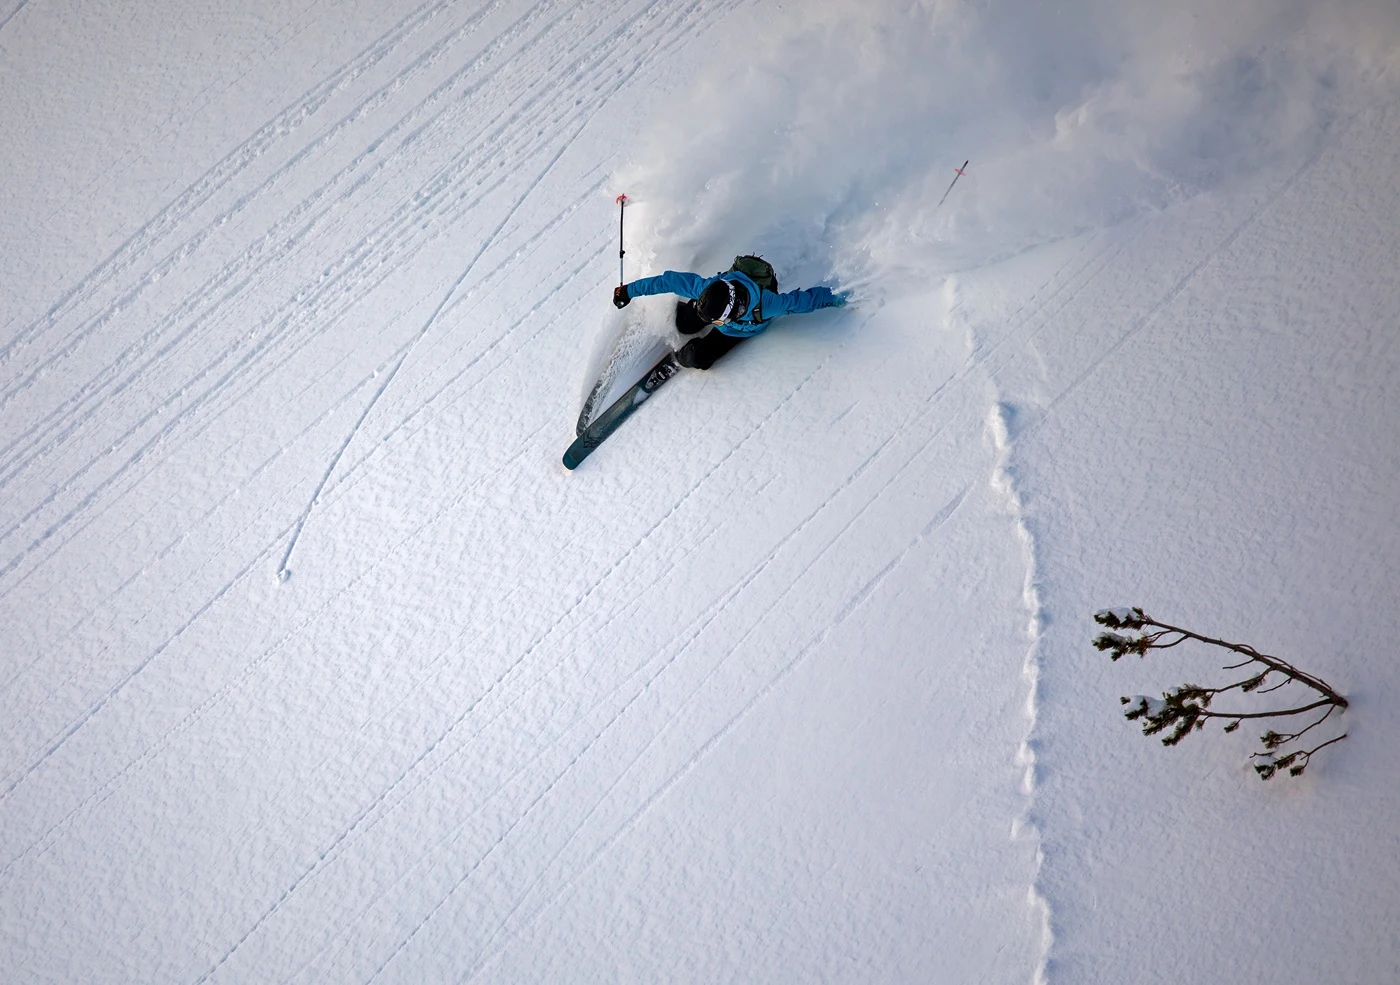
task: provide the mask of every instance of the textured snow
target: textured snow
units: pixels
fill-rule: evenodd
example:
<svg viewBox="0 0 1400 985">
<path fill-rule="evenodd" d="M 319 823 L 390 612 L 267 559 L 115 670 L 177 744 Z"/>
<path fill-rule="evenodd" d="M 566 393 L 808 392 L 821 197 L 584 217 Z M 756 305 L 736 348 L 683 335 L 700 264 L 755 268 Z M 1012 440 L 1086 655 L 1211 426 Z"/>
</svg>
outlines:
<svg viewBox="0 0 1400 985">
<path fill-rule="evenodd" d="M 1325 4 L 832 2 L 553 0 L 88 4 L 14 1 L 0 12 L 0 265 L 0 964 L 6 982 L 1172 981 L 1400 981 L 1400 748 L 1394 744 L 1400 519 L 1400 8 L 1388 1 Z M 1283 656 L 1347 693 L 1346 740 L 1322 751 L 1301 778 L 1256 779 L 1251 736 L 1206 730 L 1167 750 L 1124 719 L 1119 696 L 1214 680 L 1219 658 L 1182 647 L 1115 664 L 1093 647 L 1093 614 L 1114 603 Z M 672 267 L 714 271 L 746 251 L 770 258 L 787 289 L 822 282 L 854 289 L 851 307 L 787 320 L 706 372 L 675 378 L 573 474 L 560 467 L 583 397 L 605 371 L 618 391 L 672 343 L 670 298 L 611 308 L 620 192 L 627 192 L 628 277 Z M 1162 872 L 1198 874 L 1157 897 Z M 955 166 L 972 163 L 940 208 Z"/>
</svg>

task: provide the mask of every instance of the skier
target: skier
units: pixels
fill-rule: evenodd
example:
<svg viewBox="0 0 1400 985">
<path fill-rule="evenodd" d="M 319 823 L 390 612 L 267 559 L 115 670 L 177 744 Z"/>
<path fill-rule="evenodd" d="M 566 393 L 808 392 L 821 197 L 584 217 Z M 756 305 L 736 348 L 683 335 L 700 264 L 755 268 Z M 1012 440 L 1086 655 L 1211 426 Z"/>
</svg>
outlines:
<svg viewBox="0 0 1400 985">
<path fill-rule="evenodd" d="M 823 308 L 844 306 L 847 297 L 822 286 L 777 294 L 777 282 L 770 265 L 756 257 L 740 257 L 730 270 L 708 278 L 695 273 L 671 271 L 615 287 L 613 299 L 617 308 L 625 307 L 633 297 L 670 293 L 690 300 L 677 304 L 676 327 L 684 335 L 695 335 L 707 329 L 707 333 L 689 341 L 676 352 L 676 360 L 684 367 L 705 370 L 741 342 L 764 331 L 772 320 L 780 315 L 808 313 Z M 760 286 L 760 281 L 772 287 Z"/>
</svg>

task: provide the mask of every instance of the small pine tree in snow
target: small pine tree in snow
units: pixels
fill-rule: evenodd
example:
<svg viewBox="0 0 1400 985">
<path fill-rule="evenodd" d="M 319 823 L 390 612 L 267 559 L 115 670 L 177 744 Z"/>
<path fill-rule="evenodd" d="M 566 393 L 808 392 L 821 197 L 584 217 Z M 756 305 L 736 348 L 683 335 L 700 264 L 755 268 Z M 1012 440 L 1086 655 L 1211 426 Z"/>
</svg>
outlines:
<svg viewBox="0 0 1400 985">
<path fill-rule="evenodd" d="M 1337 712 L 1344 712 L 1348 706 L 1346 699 L 1321 679 L 1300 670 L 1286 662 L 1242 644 L 1231 643 L 1156 621 L 1136 607 L 1103 610 L 1095 614 L 1095 621 L 1113 631 L 1100 633 L 1093 642 L 1097 649 L 1108 652 L 1114 662 L 1128 653 L 1144 657 L 1149 650 L 1172 648 L 1190 640 L 1232 651 L 1247 658 L 1223 668 L 1227 670 L 1248 670 L 1248 677 L 1217 688 L 1188 683 L 1164 692 L 1160 699 L 1139 695 L 1121 698 L 1126 719 L 1140 722 L 1144 735 L 1165 734 L 1161 740 L 1164 745 L 1175 745 L 1192 732 L 1201 730 L 1209 719 L 1222 719 L 1224 732 L 1235 732 L 1245 720 L 1281 718 L 1318 712 L 1316 719 L 1296 732 L 1266 731 L 1259 737 L 1265 749 L 1252 755 L 1253 767 L 1262 780 L 1270 780 L 1282 770 L 1295 777 L 1303 773 L 1314 753 L 1346 737 L 1345 733 L 1313 747 L 1285 749 Z M 1298 705 L 1258 711 L 1222 712 L 1210 707 L 1215 698 L 1232 691 L 1259 695 L 1275 693 L 1290 685 L 1300 685 L 1318 696 Z"/>
</svg>

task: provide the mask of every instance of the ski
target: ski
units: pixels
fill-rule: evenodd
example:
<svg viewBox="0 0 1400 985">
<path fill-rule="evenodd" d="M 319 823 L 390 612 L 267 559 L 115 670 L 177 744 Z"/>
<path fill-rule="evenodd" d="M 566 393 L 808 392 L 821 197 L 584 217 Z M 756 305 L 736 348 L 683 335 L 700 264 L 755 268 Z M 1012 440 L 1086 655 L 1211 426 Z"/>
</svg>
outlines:
<svg viewBox="0 0 1400 985">
<path fill-rule="evenodd" d="M 567 469 L 573 470 L 609 436 L 656 390 L 680 371 L 681 367 L 673 353 L 668 353 L 649 370 L 642 378 L 615 401 L 582 431 L 564 454 L 563 463 Z"/>
</svg>

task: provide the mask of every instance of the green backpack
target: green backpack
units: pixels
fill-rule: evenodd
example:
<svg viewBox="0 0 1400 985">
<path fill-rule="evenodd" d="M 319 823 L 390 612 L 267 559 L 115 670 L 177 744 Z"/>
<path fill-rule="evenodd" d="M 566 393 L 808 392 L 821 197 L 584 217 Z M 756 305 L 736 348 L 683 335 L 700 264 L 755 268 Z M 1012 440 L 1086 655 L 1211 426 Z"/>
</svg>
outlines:
<svg viewBox="0 0 1400 985">
<path fill-rule="evenodd" d="M 778 289 L 778 281 L 772 265 L 759 256 L 746 255 L 736 257 L 729 271 L 743 273 L 751 279 L 761 288 L 777 293 Z"/>
<path fill-rule="evenodd" d="M 762 289 L 778 293 L 778 282 L 773 266 L 758 255 L 737 256 L 729 271 L 743 273 Z M 752 318 L 753 322 L 762 322 L 761 293 L 753 308 Z"/>
</svg>

